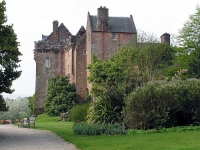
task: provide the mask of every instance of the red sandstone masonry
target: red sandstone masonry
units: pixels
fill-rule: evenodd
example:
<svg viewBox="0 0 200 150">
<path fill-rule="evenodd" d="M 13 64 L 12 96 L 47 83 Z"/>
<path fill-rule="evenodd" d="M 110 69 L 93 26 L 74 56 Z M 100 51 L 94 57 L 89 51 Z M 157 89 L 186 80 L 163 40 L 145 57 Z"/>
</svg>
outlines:
<svg viewBox="0 0 200 150">
<path fill-rule="evenodd" d="M 76 48 L 76 58 L 75 56 L 76 62 L 76 68 L 75 75 L 76 73 L 76 77 L 75 81 L 76 79 L 75 85 L 76 83 L 76 90 L 79 95 L 79 102 L 82 101 L 86 100 L 86 96 L 87 80 L 87 72 L 86 57 L 87 53 L 85 52 L 86 50 L 86 37 L 84 36 L 80 39 L 79 43 Z"/>
<path fill-rule="evenodd" d="M 34 113 L 44 113 L 42 112 L 37 112 L 37 110 L 40 111 L 44 110 L 43 109 L 43 104 L 45 97 L 46 99 L 47 92 L 47 88 L 48 80 L 55 76 L 59 74 L 58 63 L 59 65 L 58 53 L 57 53 L 50 51 L 48 52 L 35 52 L 36 70 L 36 89 L 35 93 L 36 99 L 35 104 L 36 112 Z M 49 58 L 50 60 L 50 68 L 47 68 L 45 65 L 46 58 Z"/>
</svg>

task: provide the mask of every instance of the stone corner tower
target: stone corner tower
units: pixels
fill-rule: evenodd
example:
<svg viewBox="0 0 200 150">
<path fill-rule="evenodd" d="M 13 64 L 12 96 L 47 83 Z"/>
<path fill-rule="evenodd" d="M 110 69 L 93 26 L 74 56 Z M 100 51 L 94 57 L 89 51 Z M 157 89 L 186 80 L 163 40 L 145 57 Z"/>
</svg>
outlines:
<svg viewBox="0 0 200 150">
<path fill-rule="evenodd" d="M 47 91 L 48 80 L 58 75 L 60 75 L 64 74 L 65 68 L 65 66 L 63 62 L 64 58 L 63 53 L 63 48 L 66 43 L 67 39 L 71 36 L 71 34 L 66 27 L 62 24 L 58 27 L 58 21 L 53 21 L 53 30 L 51 34 L 47 36 L 43 35 L 42 36 L 42 40 L 35 42 L 34 55 L 34 59 L 36 63 L 36 73 L 35 94 L 35 115 L 38 115 L 44 112 L 43 102 L 46 99 Z"/>
</svg>

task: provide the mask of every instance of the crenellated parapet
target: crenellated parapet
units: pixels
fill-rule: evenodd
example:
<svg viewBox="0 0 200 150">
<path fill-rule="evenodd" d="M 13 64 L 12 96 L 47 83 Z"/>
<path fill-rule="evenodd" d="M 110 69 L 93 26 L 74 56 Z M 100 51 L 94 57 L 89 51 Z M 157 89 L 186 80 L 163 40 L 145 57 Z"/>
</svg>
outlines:
<svg viewBox="0 0 200 150">
<path fill-rule="evenodd" d="M 35 50 L 60 50 L 65 44 L 65 42 L 63 41 L 57 43 L 53 43 L 52 41 L 45 39 L 46 40 L 41 40 L 37 42 L 35 42 Z"/>
</svg>

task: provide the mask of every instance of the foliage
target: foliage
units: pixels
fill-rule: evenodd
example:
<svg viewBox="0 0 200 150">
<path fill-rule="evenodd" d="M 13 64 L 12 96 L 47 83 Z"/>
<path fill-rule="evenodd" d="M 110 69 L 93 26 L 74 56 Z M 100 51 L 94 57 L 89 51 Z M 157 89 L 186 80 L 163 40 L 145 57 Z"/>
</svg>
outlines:
<svg viewBox="0 0 200 150">
<path fill-rule="evenodd" d="M 191 62 L 190 60 L 188 71 L 189 77 L 194 78 L 200 78 L 200 45 L 199 48 L 191 54 Z"/>
<path fill-rule="evenodd" d="M 162 133 L 177 132 L 181 132 L 196 131 L 200 131 L 200 126 L 178 126 L 176 127 L 168 128 L 152 129 L 145 130 L 133 129 L 128 129 L 127 132 L 128 135 L 139 134 L 143 134 L 158 133 Z"/>
<path fill-rule="evenodd" d="M 200 6 L 197 5 L 196 8 L 196 13 L 189 16 L 189 20 L 184 23 L 183 27 L 179 32 L 178 38 L 180 46 L 184 47 L 188 52 L 192 52 L 197 49 L 198 49 L 200 45 L 199 46 L 200 36 Z"/>
<path fill-rule="evenodd" d="M 15 121 L 16 118 L 21 119 L 25 117 L 31 116 L 30 115 L 29 101 L 28 97 L 25 97 L 23 98 L 20 97 L 16 99 L 5 99 L 6 105 L 10 107 L 9 108 L 7 112 L 0 112 L 0 118 L 4 120 L 7 119 L 12 120 L 12 122 L 16 122 Z"/>
<path fill-rule="evenodd" d="M 12 81 L 16 79 L 20 76 L 21 72 L 16 70 L 19 66 L 18 64 L 20 61 L 19 57 L 21 54 L 18 49 L 19 42 L 18 44 L 17 40 L 17 37 L 15 33 L 14 34 L 13 26 L 7 25 L 3 25 L 7 22 L 7 18 L 4 13 L 6 9 L 5 6 L 6 5 L 5 1 L 2 1 L 0 4 L 0 44 L 1 42 L 0 46 L 1 60 L 0 58 L 1 70 L 0 74 L 2 81 L 1 79 L 0 93 L 4 92 L 8 93 L 12 93 L 14 91 L 10 89 L 10 88 L 12 84 Z"/>
<path fill-rule="evenodd" d="M 2 95 L 0 95 L 0 111 L 8 111 L 8 106 L 7 106 L 5 101 Z"/>
<path fill-rule="evenodd" d="M 6 8 L 6 4 L 4 0 L 1 2 L 0 3 L 0 55 L 0 80 L 0 94 L 4 92 L 7 93 L 11 93 L 15 90 L 11 89 L 12 82 L 18 78 L 21 74 L 21 71 L 17 71 L 17 69 L 19 66 L 19 64 L 18 64 L 20 61 L 19 57 L 21 54 L 19 50 L 18 49 L 19 44 L 17 41 L 17 36 L 14 32 L 13 27 L 13 25 L 5 25 L 6 21 L 7 23 L 7 18 L 5 14 Z M 1 95 L 0 102 L 1 110 L 7 110 L 5 105 L 3 104 L 4 102 L 3 98 Z"/>
<path fill-rule="evenodd" d="M 137 30 L 137 42 L 140 43 L 159 43 L 159 41 L 157 37 L 152 33 L 148 33 L 141 30 Z"/>
<path fill-rule="evenodd" d="M 124 105 L 123 98 L 124 100 L 124 94 L 125 90 L 120 89 L 112 88 L 102 95 L 97 97 L 96 98 L 94 102 L 90 104 L 90 107 L 87 114 L 87 120 L 88 122 L 93 124 L 96 123 L 107 123 L 122 122 L 122 115 L 121 117 L 122 108 Z"/>
<path fill-rule="evenodd" d="M 30 114 L 34 114 L 35 104 L 35 93 L 33 96 L 29 98 L 29 102 Z"/>
<path fill-rule="evenodd" d="M 74 107 L 76 103 L 77 95 L 75 91 L 75 85 L 70 83 L 69 78 L 68 76 L 58 76 L 49 80 L 48 84 L 47 93 L 48 91 L 47 97 L 44 102 L 44 108 L 46 113 L 51 116 L 59 116 L 61 112 L 62 113 L 67 112 L 72 108 Z"/>
<path fill-rule="evenodd" d="M 86 102 L 91 102 L 92 98 L 90 93 L 89 92 L 88 88 L 86 88 Z"/>
<path fill-rule="evenodd" d="M 188 55 L 189 53 L 191 58 L 190 60 L 189 67 L 188 71 L 189 77 L 198 78 L 200 78 L 200 40 L 200 6 L 197 6 L 196 9 L 196 13 L 189 16 L 189 20 L 186 22 L 185 23 L 183 27 L 179 32 L 178 38 L 180 46 L 184 48 L 185 51 Z"/>
<path fill-rule="evenodd" d="M 187 72 L 186 72 L 180 77 L 183 79 L 189 78 L 188 77 L 188 72 L 189 64 L 191 59 L 191 55 L 188 54 L 185 50 L 185 49 L 180 47 L 174 46 L 173 49 L 175 52 L 175 56 L 172 62 L 172 64 L 174 65 L 170 66 L 164 70 L 167 77 L 170 79 L 176 75 L 174 74 L 178 74 L 176 73 L 181 70 L 185 70 L 185 72 L 187 69 Z"/>
<path fill-rule="evenodd" d="M 87 113 L 87 112 L 89 108 L 89 103 L 85 103 L 87 104 L 78 105 L 73 108 L 70 112 L 70 115 L 69 120 L 75 122 L 86 121 Z"/>
<path fill-rule="evenodd" d="M 175 51 L 167 44 L 146 44 L 145 46 L 141 45 L 138 49 L 137 54 L 137 62 L 138 66 L 141 71 L 142 76 L 148 80 L 146 81 L 152 81 L 157 79 L 161 76 L 166 74 L 162 73 L 162 70 L 172 65 L 172 61 L 174 57 Z"/>
<path fill-rule="evenodd" d="M 113 86 L 117 86 L 122 83 L 126 84 L 133 88 L 138 85 L 142 85 L 144 83 L 157 79 L 162 75 L 159 70 L 161 70 L 167 67 L 172 65 L 172 61 L 174 57 L 175 52 L 169 45 L 165 44 L 151 43 L 152 44 L 145 43 L 147 44 L 142 44 L 137 47 L 133 46 L 121 48 L 119 52 L 115 53 L 115 55 L 109 60 L 98 60 L 96 56 L 93 56 L 93 63 L 88 66 L 89 71 L 90 69 L 90 74 L 87 80 L 93 84 L 91 92 L 96 96 L 102 95 L 106 91 Z"/>
<path fill-rule="evenodd" d="M 123 110 L 124 120 L 126 125 L 130 128 L 147 129 L 165 127 L 170 127 L 179 125 L 183 126 L 193 124 L 199 125 L 200 121 L 200 80 L 194 79 L 188 79 L 186 80 L 174 80 L 169 82 L 165 81 L 158 81 L 150 82 L 146 85 L 138 88 L 127 97 L 125 101 L 125 106 Z"/>
<path fill-rule="evenodd" d="M 121 135 L 126 134 L 126 130 L 124 126 L 118 123 L 110 124 L 90 124 L 83 122 L 79 122 L 81 123 L 76 123 L 73 127 L 74 133 L 78 135 Z"/>
<path fill-rule="evenodd" d="M 105 123 L 121 122 L 122 120 L 121 112 L 124 105 L 124 98 L 133 90 L 138 86 L 141 86 L 147 82 L 159 79 L 160 76 L 164 75 L 164 69 L 172 65 L 172 61 L 174 57 L 175 52 L 168 44 L 148 43 L 144 44 L 139 44 L 137 47 L 133 46 L 125 47 L 121 48 L 119 52 L 115 53 L 115 55 L 109 60 L 100 60 L 95 56 L 93 56 L 92 62 L 88 67 L 90 74 L 87 80 L 93 84 L 91 91 L 94 95 L 94 101 L 91 106 L 88 112 L 88 121 L 94 123 L 98 122 Z M 148 41 L 145 39 L 146 43 Z"/>
</svg>

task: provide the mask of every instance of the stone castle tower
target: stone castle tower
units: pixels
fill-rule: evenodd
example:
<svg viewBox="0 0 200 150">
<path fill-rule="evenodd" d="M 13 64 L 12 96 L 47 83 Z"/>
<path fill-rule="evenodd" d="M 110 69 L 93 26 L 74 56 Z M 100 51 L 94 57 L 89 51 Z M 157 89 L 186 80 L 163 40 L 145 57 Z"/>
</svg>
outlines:
<svg viewBox="0 0 200 150">
<path fill-rule="evenodd" d="M 58 75 L 70 75 L 70 81 L 75 83 L 76 87 L 76 91 L 79 95 L 78 101 L 84 101 L 86 98 L 86 89 L 91 89 L 91 85 L 87 81 L 87 76 L 90 74 L 86 67 L 91 63 L 92 53 L 99 57 L 97 58 L 103 59 L 107 59 L 114 55 L 121 47 L 132 41 L 133 44 L 137 44 L 137 34 L 135 25 L 132 16 L 128 17 L 109 17 L 109 10 L 105 7 L 101 7 L 97 9 L 97 15 L 91 15 L 88 11 L 86 29 L 82 26 L 79 30 L 76 35 L 72 35 L 66 27 L 62 23 L 58 27 L 58 21 L 53 21 L 53 29 L 52 33 L 48 36 L 42 35 L 42 40 L 35 42 L 34 57 L 36 64 L 36 78 L 35 101 L 35 114 L 37 115 L 43 113 L 43 102 L 47 94 L 47 90 L 48 80 Z M 170 35 L 166 33 L 161 36 L 161 42 L 168 43 L 170 42 Z"/>
</svg>

